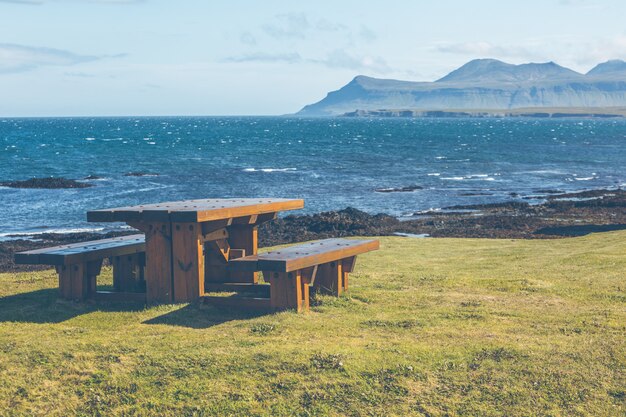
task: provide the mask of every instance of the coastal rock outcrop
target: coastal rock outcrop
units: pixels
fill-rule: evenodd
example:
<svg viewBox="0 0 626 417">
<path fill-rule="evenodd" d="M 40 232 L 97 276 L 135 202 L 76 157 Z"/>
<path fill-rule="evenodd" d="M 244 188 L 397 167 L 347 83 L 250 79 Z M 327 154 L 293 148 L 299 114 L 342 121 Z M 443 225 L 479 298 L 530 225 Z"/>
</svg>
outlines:
<svg viewBox="0 0 626 417">
<path fill-rule="evenodd" d="M 15 188 L 42 189 L 59 189 L 82 188 L 92 187 L 94 185 L 91 184 L 61 177 L 51 177 L 47 178 L 33 178 L 26 180 L 6 181 L 0 182 L 0 186 Z"/>
</svg>

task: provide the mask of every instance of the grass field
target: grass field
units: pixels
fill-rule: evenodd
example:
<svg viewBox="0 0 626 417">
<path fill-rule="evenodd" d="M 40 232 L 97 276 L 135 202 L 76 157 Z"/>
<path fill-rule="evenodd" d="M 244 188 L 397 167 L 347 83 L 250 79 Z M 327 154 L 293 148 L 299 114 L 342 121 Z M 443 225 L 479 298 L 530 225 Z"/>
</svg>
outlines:
<svg viewBox="0 0 626 417">
<path fill-rule="evenodd" d="M 540 241 L 381 238 L 381 250 L 359 257 L 347 297 L 320 297 L 309 314 L 282 313 L 259 315 L 192 305 L 141 306 L 79 304 L 56 302 L 56 277 L 53 271 L 0 275 L 0 415 L 93 416 L 151 415 L 338 416 L 457 416 L 535 416 L 626 416 L 626 232 L 614 232 L 578 238 Z M 105 271 L 104 280 L 110 280 L 110 271 Z"/>
</svg>

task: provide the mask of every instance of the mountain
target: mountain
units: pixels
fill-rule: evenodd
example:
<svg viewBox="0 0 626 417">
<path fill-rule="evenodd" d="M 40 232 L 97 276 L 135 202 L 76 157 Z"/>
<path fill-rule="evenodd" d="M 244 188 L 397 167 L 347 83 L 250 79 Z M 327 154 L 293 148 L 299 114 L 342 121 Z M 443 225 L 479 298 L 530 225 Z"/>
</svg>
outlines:
<svg viewBox="0 0 626 417">
<path fill-rule="evenodd" d="M 595 77 L 610 76 L 617 76 L 626 79 L 626 62 L 621 60 L 609 60 L 609 61 L 599 64 L 588 72 L 586 75 Z"/>
<path fill-rule="evenodd" d="M 585 75 L 551 62 L 515 65 L 492 59 L 478 59 L 469 62 L 434 82 L 416 82 L 373 78 L 360 75 L 339 90 L 331 92 L 321 101 L 304 107 L 297 114 L 303 116 L 331 116 L 359 110 L 404 109 L 444 110 L 449 109 L 506 109 L 544 107 L 603 107 L 626 106 L 626 61 L 614 60 L 597 65 Z"/>
</svg>

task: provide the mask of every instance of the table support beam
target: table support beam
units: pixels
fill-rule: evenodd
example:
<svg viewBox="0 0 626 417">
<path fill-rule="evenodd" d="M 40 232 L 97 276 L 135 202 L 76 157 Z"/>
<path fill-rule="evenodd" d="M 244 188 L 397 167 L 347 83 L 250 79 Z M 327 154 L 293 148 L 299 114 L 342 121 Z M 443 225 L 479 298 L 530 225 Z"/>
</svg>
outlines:
<svg viewBox="0 0 626 417">
<path fill-rule="evenodd" d="M 229 238 L 228 240 L 231 248 L 241 249 L 245 250 L 246 256 L 255 255 L 257 254 L 258 246 L 258 226 L 253 224 L 241 225 L 234 225 L 234 224 L 228 227 L 229 233 Z M 251 283 L 256 284 L 258 283 L 258 272 L 229 271 L 229 282 Z"/>
</svg>

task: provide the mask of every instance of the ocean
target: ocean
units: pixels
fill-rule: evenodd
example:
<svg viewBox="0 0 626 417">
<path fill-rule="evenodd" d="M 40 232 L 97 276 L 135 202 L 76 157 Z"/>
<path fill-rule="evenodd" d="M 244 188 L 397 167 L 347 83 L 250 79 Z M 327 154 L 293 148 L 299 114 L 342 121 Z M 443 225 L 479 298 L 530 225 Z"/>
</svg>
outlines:
<svg viewBox="0 0 626 417">
<path fill-rule="evenodd" d="M 0 187 L 0 238 L 19 233 L 106 231 L 122 227 L 117 224 L 95 224 L 86 222 L 86 210 L 175 200 L 208 198 L 259 197 L 304 198 L 306 208 L 296 213 L 308 213 L 354 207 L 370 213 L 384 212 L 403 218 L 417 212 L 454 205 L 490 203 L 514 200 L 531 201 L 546 190 L 573 191 L 626 186 L 626 121 L 613 119 L 376 119 L 261 117 L 122 117 L 116 118 L 0 118 L 0 181 L 52 176 L 80 179 L 93 175 L 101 178 L 88 181 L 95 187 L 80 189 L 19 189 Z M 376 189 L 409 187 L 423 187 L 410 192 L 377 192 Z M 131 172 L 151 173 L 146 176 L 125 176 Z"/>
</svg>

